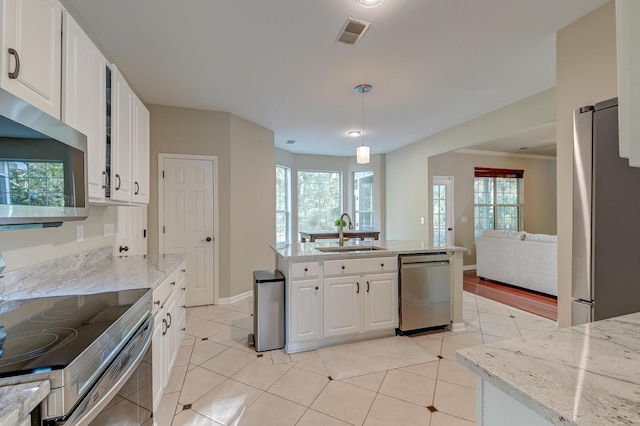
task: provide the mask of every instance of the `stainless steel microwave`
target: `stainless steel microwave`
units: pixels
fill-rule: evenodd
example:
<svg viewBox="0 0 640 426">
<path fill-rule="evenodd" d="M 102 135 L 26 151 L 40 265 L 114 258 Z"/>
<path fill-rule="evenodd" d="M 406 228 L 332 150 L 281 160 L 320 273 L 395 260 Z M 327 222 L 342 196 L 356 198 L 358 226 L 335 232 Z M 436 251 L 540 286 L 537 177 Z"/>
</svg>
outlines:
<svg viewBox="0 0 640 426">
<path fill-rule="evenodd" d="M 86 136 L 67 125 L 0 88 L 0 230 L 21 227 L 42 227 L 59 226 L 63 221 L 87 219 L 88 213 Z"/>
</svg>

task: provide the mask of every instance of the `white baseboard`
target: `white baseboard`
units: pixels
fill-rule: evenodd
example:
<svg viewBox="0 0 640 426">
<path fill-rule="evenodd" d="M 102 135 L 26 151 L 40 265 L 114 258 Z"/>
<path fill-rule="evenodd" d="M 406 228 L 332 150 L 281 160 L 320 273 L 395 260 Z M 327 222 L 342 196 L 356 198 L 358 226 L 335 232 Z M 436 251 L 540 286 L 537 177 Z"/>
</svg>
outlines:
<svg viewBox="0 0 640 426">
<path fill-rule="evenodd" d="M 465 265 L 464 267 L 463 265 L 463 270 L 474 270 L 476 269 L 476 265 Z"/>
<path fill-rule="evenodd" d="M 223 305 L 228 304 L 233 304 L 239 302 L 252 296 L 253 296 L 253 291 L 246 291 L 248 292 L 241 293 L 241 294 L 226 298 L 218 298 L 218 300 L 217 304 Z"/>
</svg>

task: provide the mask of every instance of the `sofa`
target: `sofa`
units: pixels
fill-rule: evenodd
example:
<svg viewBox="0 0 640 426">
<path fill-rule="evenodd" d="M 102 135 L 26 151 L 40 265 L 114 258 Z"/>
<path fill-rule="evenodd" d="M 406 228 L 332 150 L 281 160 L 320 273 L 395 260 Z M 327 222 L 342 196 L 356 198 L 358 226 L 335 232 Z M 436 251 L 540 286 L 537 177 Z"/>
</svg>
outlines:
<svg viewBox="0 0 640 426">
<path fill-rule="evenodd" d="M 557 236 L 544 234 L 534 234 L 522 232 L 485 230 L 482 235 L 476 239 L 476 275 L 481 278 L 500 282 L 550 295 L 557 296 Z"/>
</svg>

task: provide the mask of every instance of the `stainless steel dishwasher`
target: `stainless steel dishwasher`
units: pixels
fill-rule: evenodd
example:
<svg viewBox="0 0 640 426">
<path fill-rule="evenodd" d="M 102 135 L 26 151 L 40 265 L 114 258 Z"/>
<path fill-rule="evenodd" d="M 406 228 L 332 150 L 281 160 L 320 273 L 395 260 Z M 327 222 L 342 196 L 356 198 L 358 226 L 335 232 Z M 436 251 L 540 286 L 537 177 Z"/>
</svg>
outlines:
<svg viewBox="0 0 640 426">
<path fill-rule="evenodd" d="M 443 251 L 438 253 L 399 255 L 399 268 L 400 272 L 399 279 L 400 319 L 399 333 L 403 334 L 407 332 L 449 325 L 451 320 L 451 293 L 449 255 Z"/>
</svg>

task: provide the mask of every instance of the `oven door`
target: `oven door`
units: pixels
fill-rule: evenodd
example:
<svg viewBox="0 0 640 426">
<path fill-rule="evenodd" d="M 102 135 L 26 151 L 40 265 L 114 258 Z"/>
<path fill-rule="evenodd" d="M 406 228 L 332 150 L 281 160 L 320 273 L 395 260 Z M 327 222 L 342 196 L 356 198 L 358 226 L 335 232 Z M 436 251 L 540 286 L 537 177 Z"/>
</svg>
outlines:
<svg viewBox="0 0 640 426">
<path fill-rule="evenodd" d="M 153 318 L 150 314 L 148 318 L 141 326 L 100 379 L 79 403 L 70 416 L 63 422 L 58 422 L 67 426 L 102 425 L 141 425 L 152 417 L 151 369 L 151 339 L 153 332 Z"/>
</svg>

